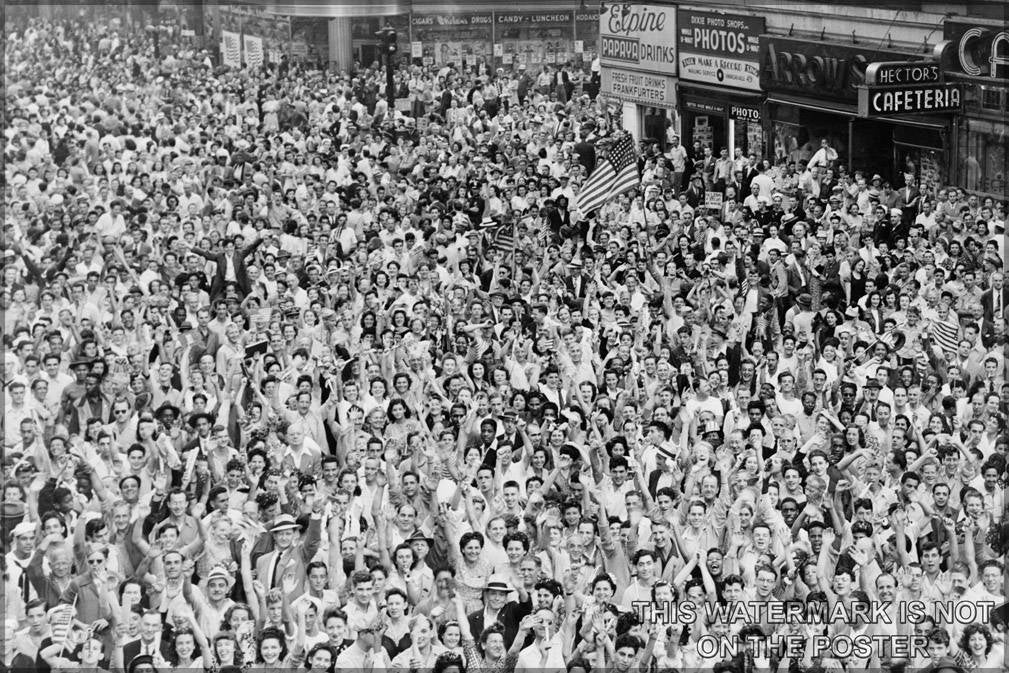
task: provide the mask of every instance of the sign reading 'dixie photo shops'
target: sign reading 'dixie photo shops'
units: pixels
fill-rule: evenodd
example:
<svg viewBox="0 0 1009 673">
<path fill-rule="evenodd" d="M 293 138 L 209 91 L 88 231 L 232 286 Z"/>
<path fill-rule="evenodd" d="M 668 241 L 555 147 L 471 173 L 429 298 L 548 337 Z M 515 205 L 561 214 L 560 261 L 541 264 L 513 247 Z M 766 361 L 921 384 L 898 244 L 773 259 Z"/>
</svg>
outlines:
<svg viewBox="0 0 1009 673">
<path fill-rule="evenodd" d="M 760 91 L 759 36 L 765 31 L 765 18 L 681 9 L 677 11 L 679 79 Z"/>
<path fill-rule="evenodd" d="M 600 64 L 667 75 L 675 75 L 677 66 L 676 51 L 676 15 L 674 6 L 617 3 L 605 5 L 605 9 L 600 13 L 599 48 Z"/>
<path fill-rule="evenodd" d="M 860 87 L 859 92 L 859 115 L 863 117 L 921 113 L 947 113 L 959 110 L 962 102 L 962 89 L 958 84 L 916 84 L 894 87 Z"/>
</svg>

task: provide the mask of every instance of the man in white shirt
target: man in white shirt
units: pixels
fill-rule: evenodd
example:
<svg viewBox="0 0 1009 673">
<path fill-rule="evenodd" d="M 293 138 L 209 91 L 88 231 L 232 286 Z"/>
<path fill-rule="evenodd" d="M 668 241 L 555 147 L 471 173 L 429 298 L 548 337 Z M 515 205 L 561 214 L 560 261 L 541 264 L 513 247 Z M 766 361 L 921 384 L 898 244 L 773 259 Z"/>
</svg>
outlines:
<svg viewBox="0 0 1009 673">
<path fill-rule="evenodd" d="M 556 673 L 567 670 L 563 654 L 563 642 L 556 629 L 554 623 L 555 616 L 552 610 L 544 607 L 535 612 L 533 629 L 535 638 L 533 643 L 520 651 L 515 668 L 516 673 Z"/>
<path fill-rule="evenodd" d="M 391 663 L 385 650 L 381 645 L 383 625 L 381 620 L 376 613 L 376 617 L 364 624 L 357 625 L 355 641 L 338 656 L 335 663 L 336 670 L 357 671 L 382 670 L 391 668 Z M 348 627 L 350 619 L 348 614 Z"/>
</svg>

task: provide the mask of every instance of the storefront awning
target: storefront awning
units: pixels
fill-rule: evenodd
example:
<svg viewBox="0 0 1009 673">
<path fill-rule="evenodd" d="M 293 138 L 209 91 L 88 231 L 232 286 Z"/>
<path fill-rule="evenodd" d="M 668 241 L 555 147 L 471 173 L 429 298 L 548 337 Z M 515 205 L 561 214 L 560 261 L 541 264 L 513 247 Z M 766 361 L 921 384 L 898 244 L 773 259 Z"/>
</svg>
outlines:
<svg viewBox="0 0 1009 673">
<path fill-rule="evenodd" d="M 851 104 L 828 101 L 823 101 L 815 99 L 779 93 L 768 94 L 768 102 L 778 104 L 796 106 L 826 113 L 853 117 L 857 117 L 857 105 Z"/>
<path fill-rule="evenodd" d="M 749 101 L 754 102 L 763 99 L 763 92 L 753 91 L 731 88 L 713 86 L 680 80 L 679 85 L 681 92 L 688 94 L 698 94 L 709 95 L 714 98 L 721 100 L 745 99 Z"/>
<path fill-rule="evenodd" d="M 925 129 L 940 130 L 947 128 L 949 121 L 945 119 L 930 117 L 906 115 L 908 116 L 883 116 L 873 117 L 874 120 L 885 121 L 890 123 L 916 127 Z"/>
<path fill-rule="evenodd" d="M 392 16 L 410 13 L 410 4 L 404 0 L 380 0 L 373 2 L 357 0 L 330 0 L 326 2 L 315 0 L 253 0 L 253 4 L 258 5 L 270 13 L 288 16 L 299 16 L 333 18 L 345 18 L 379 16 Z"/>
</svg>

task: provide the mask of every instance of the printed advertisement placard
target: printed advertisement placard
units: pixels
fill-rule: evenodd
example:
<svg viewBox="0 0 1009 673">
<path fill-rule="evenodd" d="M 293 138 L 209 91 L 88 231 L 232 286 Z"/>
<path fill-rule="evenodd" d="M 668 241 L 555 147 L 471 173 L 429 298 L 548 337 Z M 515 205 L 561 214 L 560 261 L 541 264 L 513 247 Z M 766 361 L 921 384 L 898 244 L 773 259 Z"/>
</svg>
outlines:
<svg viewBox="0 0 1009 673">
<path fill-rule="evenodd" d="M 600 33 L 598 41 L 601 65 L 617 67 L 675 76 L 677 67 L 676 50 L 676 15 L 674 7 L 662 5 L 618 3 L 605 5 L 605 9 L 600 15 Z"/>
<path fill-rule="evenodd" d="M 764 17 L 756 17 L 681 9 L 677 12 L 679 75 L 681 80 L 686 80 L 750 90 L 760 90 L 759 36 L 765 29 Z"/>
</svg>

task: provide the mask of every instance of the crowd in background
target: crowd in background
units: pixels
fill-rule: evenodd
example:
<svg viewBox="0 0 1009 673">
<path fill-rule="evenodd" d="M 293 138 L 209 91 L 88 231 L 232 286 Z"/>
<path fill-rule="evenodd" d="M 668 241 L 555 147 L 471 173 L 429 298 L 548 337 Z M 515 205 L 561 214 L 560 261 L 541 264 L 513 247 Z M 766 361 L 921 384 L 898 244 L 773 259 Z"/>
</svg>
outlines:
<svg viewBox="0 0 1009 673">
<path fill-rule="evenodd" d="M 618 114 L 597 96 L 598 71 L 402 65 L 390 98 L 381 67 L 321 71 L 288 61 L 256 70 L 219 68 L 213 55 L 162 39 L 155 59 L 149 34 L 114 27 L 33 20 L 8 32 L 5 48 L 5 212 L 3 226 L 3 425 L 4 665 L 8 670 L 229 671 L 255 669 L 468 671 L 659 671 L 1003 671 L 1005 631 L 1006 364 L 1005 205 L 952 186 L 917 185 L 912 175 L 873 176 L 841 163 L 827 141 L 798 161 L 681 145 L 675 131 L 636 143 L 640 184 L 590 213 L 579 211 L 579 190 L 623 132 Z M 919 636 L 926 647 L 908 656 L 880 646 L 868 658 L 811 648 L 815 636 L 863 636 Z M 782 622 L 710 611 L 739 604 L 801 606 L 801 617 Z M 746 645 L 727 659 L 704 657 L 697 644 L 708 634 Z M 825 619 L 832 609 L 879 603 L 889 619 Z M 966 603 L 991 610 L 991 618 L 951 620 L 942 607 Z M 700 617 L 667 624 L 656 615 L 690 602 Z M 798 635 L 811 646 L 789 653 L 773 645 L 781 635 Z M 897 617 L 910 602 L 924 607 L 912 620 Z"/>
</svg>

